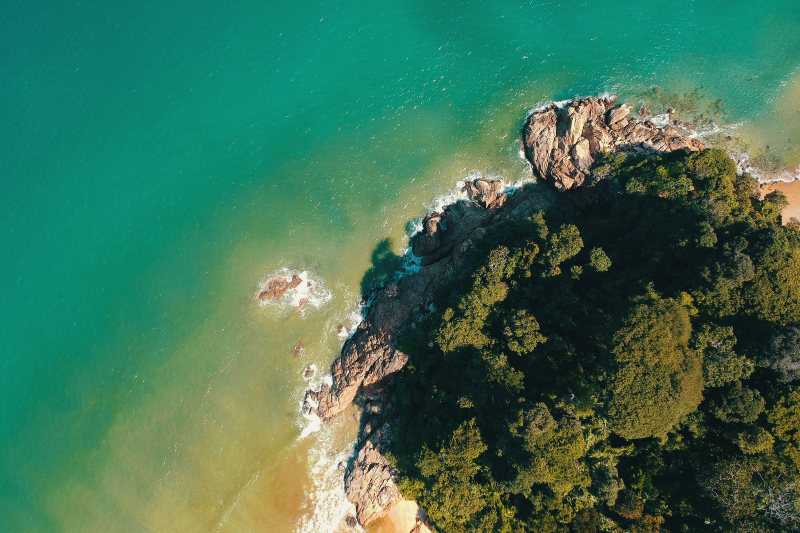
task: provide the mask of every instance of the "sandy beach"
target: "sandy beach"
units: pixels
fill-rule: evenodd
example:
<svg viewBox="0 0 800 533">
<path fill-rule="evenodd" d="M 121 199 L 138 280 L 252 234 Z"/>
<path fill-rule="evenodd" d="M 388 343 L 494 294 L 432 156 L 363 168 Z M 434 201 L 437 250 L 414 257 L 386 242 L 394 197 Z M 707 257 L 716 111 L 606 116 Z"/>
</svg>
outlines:
<svg viewBox="0 0 800 533">
<path fill-rule="evenodd" d="M 775 182 L 761 185 L 760 189 L 762 196 L 774 191 L 778 190 L 784 193 L 789 201 L 789 205 L 782 211 L 783 220 L 784 224 L 788 223 L 791 218 L 795 218 L 800 220 L 800 180 L 790 182 Z"/>
</svg>

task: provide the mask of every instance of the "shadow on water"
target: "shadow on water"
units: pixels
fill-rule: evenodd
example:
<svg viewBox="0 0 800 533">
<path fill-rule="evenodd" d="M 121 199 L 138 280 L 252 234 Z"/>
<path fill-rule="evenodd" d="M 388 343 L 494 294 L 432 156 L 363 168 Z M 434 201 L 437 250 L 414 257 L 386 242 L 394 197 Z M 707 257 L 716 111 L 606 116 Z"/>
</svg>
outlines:
<svg viewBox="0 0 800 533">
<path fill-rule="evenodd" d="M 402 261 L 402 256 L 396 255 L 391 248 L 391 240 L 387 238 L 378 243 L 372 253 L 371 258 L 372 266 L 367 270 L 362 278 L 361 285 L 361 293 L 362 299 L 366 300 L 374 289 L 382 285 L 401 267 Z"/>
</svg>

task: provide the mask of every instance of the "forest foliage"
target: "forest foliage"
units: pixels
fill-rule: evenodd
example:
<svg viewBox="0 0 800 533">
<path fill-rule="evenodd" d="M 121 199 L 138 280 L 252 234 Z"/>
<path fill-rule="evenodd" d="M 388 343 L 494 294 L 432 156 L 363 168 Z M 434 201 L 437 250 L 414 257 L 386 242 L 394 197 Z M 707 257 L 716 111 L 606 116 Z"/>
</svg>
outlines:
<svg viewBox="0 0 800 533">
<path fill-rule="evenodd" d="M 394 384 L 395 440 L 388 455 L 400 473 L 400 489 L 426 509 L 436 530 L 444 532 L 520 532 L 791 531 L 800 529 L 800 294 L 800 232 L 781 226 L 780 211 L 786 199 L 774 194 L 759 201 L 752 177 L 740 174 L 726 153 L 714 149 L 692 154 L 676 153 L 650 157 L 615 155 L 603 162 L 614 195 L 602 195 L 580 208 L 566 201 L 492 232 L 475 247 L 473 275 L 438 297 L 438 311 L 409 330 L 400 347 L 411 359 Z"/>
</svg>

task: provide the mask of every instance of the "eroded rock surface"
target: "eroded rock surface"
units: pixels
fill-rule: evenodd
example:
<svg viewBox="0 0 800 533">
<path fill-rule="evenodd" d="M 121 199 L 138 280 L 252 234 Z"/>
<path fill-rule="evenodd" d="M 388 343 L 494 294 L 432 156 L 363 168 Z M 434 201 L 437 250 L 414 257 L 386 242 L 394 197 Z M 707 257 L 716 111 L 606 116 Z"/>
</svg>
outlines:
<svg viewBox="0 0 800 533">
<path fill-rule="evenodd" d="M 376 290 L 367 309 L 365 318 L 343 347 L 341 354 L 331 366 L 332 385 L 323 385 L 319 391 L 307 391 L 304 403 L 304 409 L 328 420 L 342 411 L 362 392 L 365 402 L 362 417 L 363 430 L 357 445 L 358 453 L 346 471 L 345 484 L 348 497 L 355 505 L 359 523 L 366 525 L 382 514 L 388 506 L 403 500 L 395 484 L 396 473 L 381 452 L 390 440 L 391 406 L 384 393 L 386 381 L 406 364 L 408 357 L 396 349 L 397 339 L 406 327 L 429 312 L 434 294 L 449 282 L 465 274 L 463 264 L 472 245 L 492 226 L 514 218 L 525 218 L 551 203 L 552 193 L 549 188 L 533 185 L 519 190 L 512 195 L 503 194 L 501 181 L 480 179 L 464 185 L 468 199 L 449 205 L 440 213 L 433 213 L 425 218 L 422 231 L 415 235 L 410 242 L 419 269 Z M 419 531 L 425 530 L 420 524 Z"/>
<path fill-rule="evenodd" d="M 674 121 L 659 127 L 646 117 L 630 117 L 631 107 L 625 104 L 617 106 L 614 99 L 598 98 L 583 98 L 574 101 L 564 107 L 558 107 L 554 104 L 535 112 L 526 120 L 523 130 L 523 142 L 526 157 L 530 163 L 536 176 L 553 184 L 557 189 L 566 190 L 581 186 L 591 174 L 591 167 L 603 152 L 630 151 L 642 153 L 668 152 L 682 149 L 697 151 L 705 148 L 704 144 L 679 131 Z"/>
<path fill-rule="evenodd" d="M 387 422 L 381 427 L 373 430 L 361 444 L 356 457 L 347 470 L 345 476 L 345 489 L 349 500 L 355 504 L 358 522 L 364 525 L 368 524 L 378 518 L 387 507 L 402 497 L 396 485 L 397 474 L 382 452 L 382 448 L 387 445 L 391 438 L 391 431 Z"/>
</svg>

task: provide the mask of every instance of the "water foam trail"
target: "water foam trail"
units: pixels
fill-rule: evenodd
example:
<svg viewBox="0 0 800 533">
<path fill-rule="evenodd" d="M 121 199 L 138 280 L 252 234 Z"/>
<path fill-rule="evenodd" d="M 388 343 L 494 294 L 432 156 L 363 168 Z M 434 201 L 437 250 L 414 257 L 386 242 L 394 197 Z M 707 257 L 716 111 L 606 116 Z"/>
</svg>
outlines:
<svg viewBox="0 0 800 533">
<path fill-rule="evenodd" d="M 744 152 L 734 152 L 730 154 L 732 158 L 737 164 L 739 172 L 747 172 L 761 183 L 784 182 L 786 183 L 800 180 L 800 165 L 793 171 L 789 169 L 785 169 L 776 171 L 765 170 L 753 164 L 748 154 Z"/>
<path fill-rule="evenodd" d="M 336 426 L 329 424 L 317 434 L 317 439 L 309 451 L 309 461 L 312 486 L 308 496 L 310 511 L 301 517 L 295 529 L 296 533 L 335 533 L 348 515 L 355 516 L 355 507 L 346 497 L 343 481 L 344 470 L 356 443 L 351 442 L 337 453 L 330 451 L 336 449 Z M 347 530 L 364 532 L 360 526 Z"/>
<path fill-rule="evenodd" d="M 737 166 L 737 170 L 740 174 L 746 172 L 761 183 L 767 183 L 779 181 L 790 182 L 800 179 L 800 165 L 794 170 L 786 168 L 777 170 L 769 170 L 758 166 L 752 159 L 749 153 L 744 150 L 729 147 L 725 150 Z M 714 123 L 709 126 L 699 128 L 695 131 L 686 130 L 690 137 L 697 138 L 709 146 L 717 144 L 716 140 L 724 136 L 733 137 L 735 132 L 746 125 L 745 121 L 736 123 L 719 125 Z"/>
<path fill-rule="evenodd" d="M 322 429 L 322 419 L 313 412 L 318 406 L 318 402 L 310 397 L 306 397 L 305 393 L 299 403 L 300 412 L 302 419 L 299 423 L 301 432 L 297 439 L 298 441 L 306 438 L 312 434 L 318 432 Z M 317 370 L 316 365 L 310 365 L 313 370 L 313 374 L 307 378 L 304 376 L 308 384 L 305 390 L 320 391 L 323 385 L 332 386 L 333 383 L 331 374 L 320 374 Z"/>
<path fill-rule="evenodd" d="M 550 100 L 543 100 L 536 103 L 532 108 L 528 110 L 526 114 L 526 119 L 535 113 L 544 111 L 550 107 L 554 106 L 561 109 L 578 97 L 568 99 L 556 101 Z"/>
</svg>

